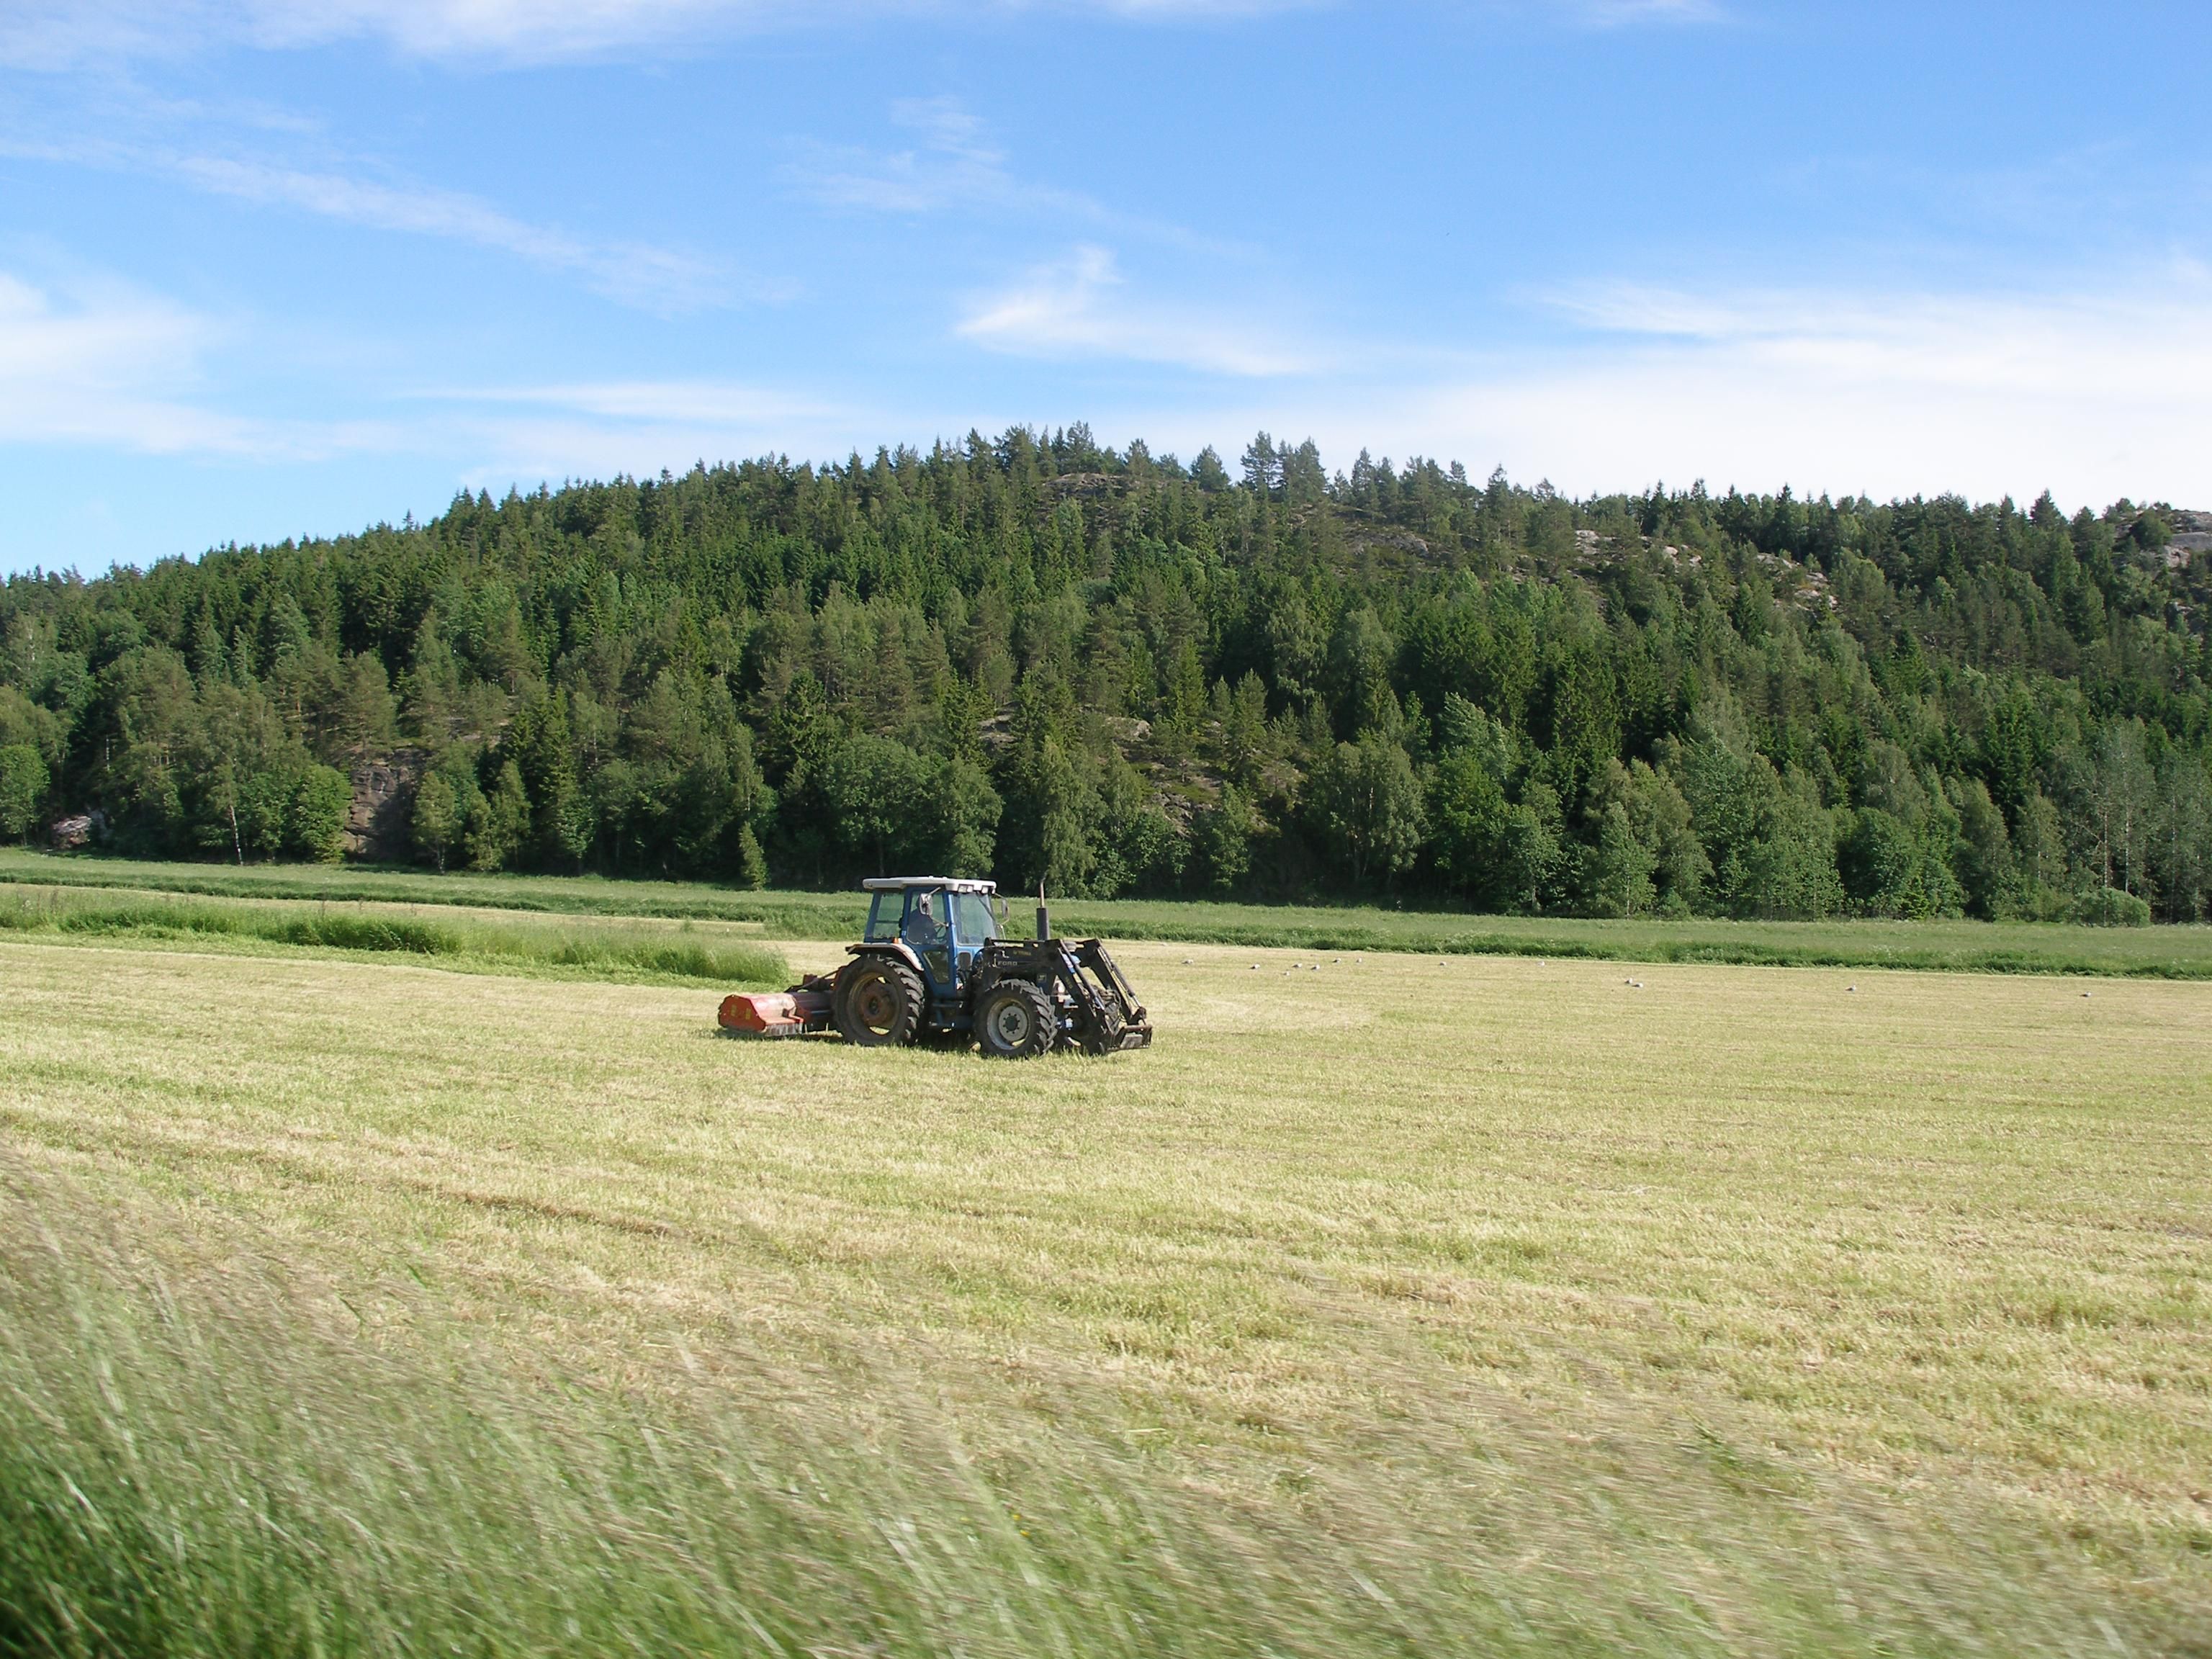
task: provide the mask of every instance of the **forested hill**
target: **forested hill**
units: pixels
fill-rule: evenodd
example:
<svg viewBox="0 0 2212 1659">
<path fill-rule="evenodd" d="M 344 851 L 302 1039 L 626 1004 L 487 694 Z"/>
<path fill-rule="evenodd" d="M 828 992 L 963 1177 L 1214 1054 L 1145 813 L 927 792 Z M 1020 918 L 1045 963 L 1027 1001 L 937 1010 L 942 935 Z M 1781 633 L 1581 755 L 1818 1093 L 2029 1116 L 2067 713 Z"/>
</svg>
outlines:
<svg viewBox="0 0 2212 1659">
<path fill-rule="evenodd" d="M 1313 447 L 1254 442 L 1233 478 L 1210 449 L 1194 461 L 1098 447 L 1080 425 L 815 468 L 770 461 L 454 503 L 435 521 L 78 577 L 14 577 L 0 599 L 0 830 L 40 840 L 63 815 L 93 815 L 95 842 L 137 853 L 231 860 L 374 853 L 438 864 L 832 884 L 892 869 L 976 871 L 1067 894 L 1233 892 L 1271 898 L 1389 893 L 1503 909 L 2198 918 L 2212 886 L 2212 658 L 2204 635 L 2212 517 L 2119 502 L 2102 513 L 1939 499 L 1879 504 L 1661 491 L 1578 501 L 1422 461 L 1328 474 Z"/>
</svg>

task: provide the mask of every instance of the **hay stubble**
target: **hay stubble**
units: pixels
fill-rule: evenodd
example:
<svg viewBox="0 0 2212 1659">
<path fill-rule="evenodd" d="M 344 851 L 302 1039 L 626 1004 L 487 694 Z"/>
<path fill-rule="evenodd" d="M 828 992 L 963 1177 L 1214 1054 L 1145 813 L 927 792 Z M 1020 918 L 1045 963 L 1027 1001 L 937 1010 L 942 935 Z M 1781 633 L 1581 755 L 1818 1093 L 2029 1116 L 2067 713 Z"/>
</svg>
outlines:
<svg viewBox="0 0 2212 1659">
<path fill-rule="evenodd" d="M 1513 1413 L 1553 1436 L 1711 1443 L 1759 1466 L 1759 1481 L 1833 1480 L 1929 1526 L 2070 1540 L 2181 1622 L 2212 1608 L 2203 1541 L 2212 1531 L 2212 991 L 2188 984 L 1966 975 L 1375 957 L 1135 945 L 1120 952 L 1163 1032 L 1152 1052 L 1109 1061 L 995 1066 L 968 1055 L 721 1041 L 698 991 L 445 975 L 429 968 L 0 944 L 0 1135 L 12 1156 L 125 1200 L 260 1231 L 342 1286 L 372 1322 L 404 1278 L 490 1338 L 649 1391 L 727 1352 L 812 1361 L 855 1340 L 893 1346 L 925 1374 L 993 1376 L 1060 1403 L 1091 1395 L 1186 1478 L 1266 1486 L 1297 1462 L 1274 1448 L 1353 1443 L 1381 1422 Z M 834 946 L 789 945 L 795 965 L 828 966 Z"/>
</svg>

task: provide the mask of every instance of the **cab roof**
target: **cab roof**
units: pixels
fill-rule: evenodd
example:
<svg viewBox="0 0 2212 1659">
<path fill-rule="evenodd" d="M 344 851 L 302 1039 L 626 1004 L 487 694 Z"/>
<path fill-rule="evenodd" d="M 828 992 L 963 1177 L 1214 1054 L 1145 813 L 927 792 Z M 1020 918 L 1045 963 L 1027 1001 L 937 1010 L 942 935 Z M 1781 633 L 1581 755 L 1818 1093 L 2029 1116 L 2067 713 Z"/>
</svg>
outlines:
<svg viewBox="0 0 2212 1659">
<path fill-rule="evenodd" d="M 949 890 L 953 892 L 987 895 L 996 894 L 995 884 L 992 881 L 937 876 L 908 876 L 866 878 L 862 884 L 864 890 L 872 891 L 901 890 L 917 888 Z"/>
</svg>

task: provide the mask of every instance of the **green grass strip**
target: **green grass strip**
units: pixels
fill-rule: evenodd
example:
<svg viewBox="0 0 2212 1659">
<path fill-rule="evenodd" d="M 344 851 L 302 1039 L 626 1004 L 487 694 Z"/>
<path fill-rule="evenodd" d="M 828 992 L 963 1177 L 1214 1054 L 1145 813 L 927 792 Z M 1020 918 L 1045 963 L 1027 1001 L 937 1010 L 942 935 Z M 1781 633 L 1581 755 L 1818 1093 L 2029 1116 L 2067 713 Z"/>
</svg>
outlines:
<svg viewBox="0 0 2212 1659">
<path fill-rule="evenodd" d="M 431 921 L 375 914 L 352 908 L 190 897 L 132 896 L 118 902 L 97 890 L 50 888 L 0 895 L 0 934 L 56 936 L 90 940 L 277 945 L 309 951 L 421 957 L 446 966 L 570 969 L 630 979 L 757 987 L 785 984 L 790 970 L 781 951 L 757 941 L 695 938 L 667 927 L 584 920 L 560 927 L 518 917 L 513 923 L 475 918 Z"/>
<path fill-rule="evenodd" d="M 1063 933 L 1119 939 L 1322 951 L 1513 956 L 1747 965 L 1888 968 L 1936 971 L 2212 980 L 2212 926 L 2102 928 L 2069 923 L 1871 921 L 1768 921 L 1706 918 L 1606 920 L 1485 915 L 1354 906 L 1265 906 L 1203 900 L 1056 900 L 1054 923 Z M 746 891 L 696 883 L 297 866 L 218 866 L 0 851 L 0 884 L 88 887 L 223 897 L 459 907 L 585 917 L 684 920 L 751 924 L 773 939 L 841 941 L 857 936 L 866 903 L 860 892 Z M 1028 931 L 1030 902 L 1009 895 L 1012 930 Z"/>
</svg>

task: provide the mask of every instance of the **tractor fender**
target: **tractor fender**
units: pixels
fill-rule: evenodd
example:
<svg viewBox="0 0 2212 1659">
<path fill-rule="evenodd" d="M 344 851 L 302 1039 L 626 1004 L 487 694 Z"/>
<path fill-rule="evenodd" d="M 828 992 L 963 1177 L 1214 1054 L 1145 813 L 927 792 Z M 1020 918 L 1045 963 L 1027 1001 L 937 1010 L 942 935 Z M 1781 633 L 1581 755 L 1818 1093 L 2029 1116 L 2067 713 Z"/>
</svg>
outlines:
<svg viewBox="0 0 2212 1659">
<path fill-rule="evenodd" d="M 918 954 L 902 940 L 848 944 L 844 947 L 848 955 L 857 957 L 871 955 L 890 955 L 903 962 L 924 980 L 925 986 L 929 982 L 929 976 Z"/>
</svg>

